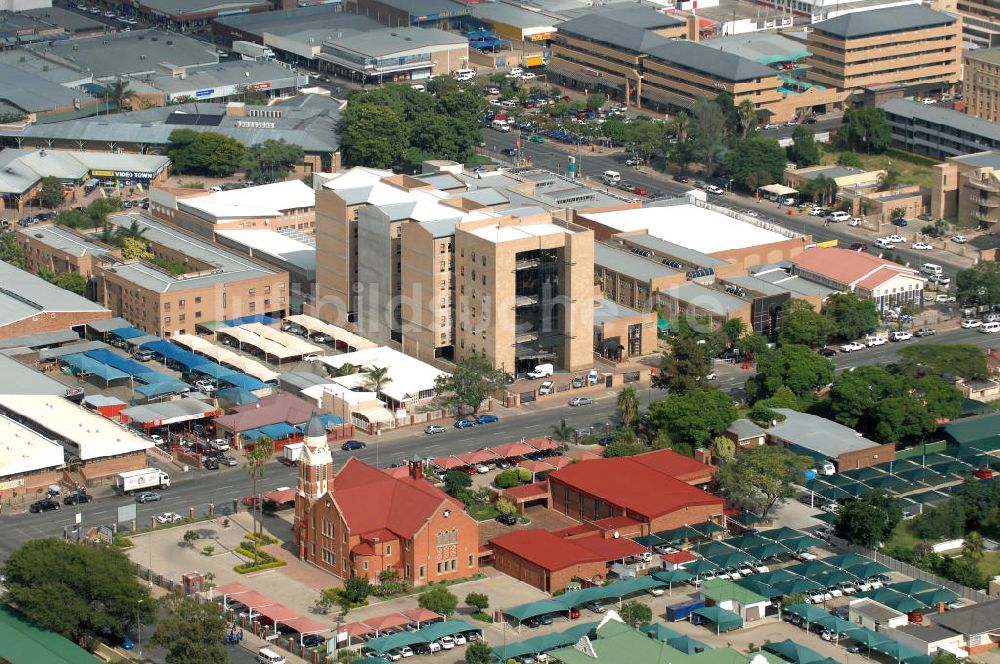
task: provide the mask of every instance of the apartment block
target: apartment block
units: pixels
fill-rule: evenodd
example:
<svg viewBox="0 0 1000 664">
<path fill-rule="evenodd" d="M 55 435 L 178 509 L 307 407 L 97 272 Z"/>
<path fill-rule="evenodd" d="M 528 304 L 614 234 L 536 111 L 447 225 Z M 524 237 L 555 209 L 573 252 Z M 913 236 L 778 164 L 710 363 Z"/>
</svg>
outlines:
<svg viewBox="0 0 1000 664">
<path fill-rule="evenodd" d="M 168 337 L 178 334 L 192 334 L 198 324 L 256 314 L 282 319 L 289 311 L 289 274 L 140 214 L 122 214 L 109 218 L 111 226 L 127 229 L 135 223 L 147 245 L 148 258 L 126 260 L 102 261 L 94 270 L 99 301 L 137 327 L 151 334 Z"/>
<path fill-rule="evenodd" d="M 966 56 L 963 84 L 963 93 L 967 114 L 995 123 L 1000 121 L 1000 48 L 971 51 Z M 996 18 L 1000 22 L 1000 15 Z"/>
<path fill-rule="evenodd" d="M 813 24 L 807 38 L 807 48 L 812 54 L 807 61 L 810 67 L 807 78 L 814 83 L 851 92 L 883 93 L 901 91 L 905 95 L 950 92 L 960 79 L 961 59 L 961 19 L 920 5 L 905 5 L 850 13 Z"/>
<path fill-rule="evenodd" d="M 983 227 L 994 232 L 1000 219 L 1000 151 L 989 151 L 964 156 L 952 157 L 933 167 L 933 179 L 931 197 L 931 214 L 939 218 L 954 220 L 962 227 Z"/>
<path fill-rule="evenodd" d="M 962 16 L 964 36 L 966 40 L 975 44 L 981 48 L 991 48 L 1000 46 L 1000 0 L 958 0 L 956 10 Z"/>
<path fill-rule="evenodd" d="M 1000 150 L 1000 125 L 953 110 L 945 108 L 941 104 L 926 105 L 906 99 L 891 99 L 882 106 L 891 129 L 893 146 L 907 151 L 941 160 L 951 157 L 977 153 L 988 150 Z"/>
</svg>

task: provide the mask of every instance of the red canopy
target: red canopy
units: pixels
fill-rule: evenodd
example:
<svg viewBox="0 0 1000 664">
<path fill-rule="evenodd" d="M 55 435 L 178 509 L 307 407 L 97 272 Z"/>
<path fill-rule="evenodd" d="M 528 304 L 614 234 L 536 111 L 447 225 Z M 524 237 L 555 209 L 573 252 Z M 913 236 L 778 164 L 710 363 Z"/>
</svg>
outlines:
<svg viewBox="0 0 1000 664">
<path fill-rule="evenodd" d="M 280 504 L 288 502 L 293 502 L 295 499 L 296 490 L 293 488 L 285 488 L 267 492 L 269 493 L 264 494 L 264 498 L 273 500 L 276 503 Z"/>
<path fill-rule="evenodd" d="M 456 455 L 455 456 L 458 460 L 462 461 L 464 465 L 468 466 L 492 461 L 496 461 L 497 457 L 491 450 L 479 450 L 478 451 Z"/>
<path fill-rule="evenodd" d="M 467 464 L 452 456 L 446 456 L 444 457 L 438 457 L 431 460 L 432 464 L 443 470 L 449 470 L 462 467 Z"/>
<path fill-rule="evenodd" d="M 399 613 L 395 613 L 364 620 L 364 624 L 376 631 L 381 631 L 395 627 L 408 624 L 413 621 L 409 618 Z"/>
<path fill-rule="evenodd" d="M 250 591 L 236 596 L 234 599 L 238 601 L 254 611 L 258 613 L 262 613 L 262 609 L 275 605 L 275 601 L 254 591 Z"/>
<path fill-rule="evenodd" d="M 557 469 L 562 468 L 568 465 L 572 462 L 571 458 L 567 456 L 546 457 L 545 461 L 553 466 Z"/>
<path fill-rule="evenodd" d="M 435 620 L 441 619 L 442 616 L 430 610 L 422 608 L 417 608 L 403 612 L 403 615 L 415 622 L 423 623 Z"/>
<path fill-rule="evenodd" d="M 225 596 L 235 596 L 244 593 L 251 592 L 251 589 L 239 583 L 229 583 L 216 587 L 215 592 Z"/>
<path fill-rule="evenodd" d="M 554 470 L 556 468 L 547 462 L 530 460 L 524 460 L 517 463 L 519 467 L 524 468 L 534 473 L 545 472 Z"/>
<path fill-rule="evenodd" d="M 546 437 L 540 437 L 527 440 L 522 442 L 528 445 L 539 451 L 544 451 L 558 448 L 559 446 L 557 443 Z"/>
<path fill-rule="evenodd" d="M 536 449 L 524 443 L 518 442 L 516 443 L 501 445 L 490 448 L 490 450 L 500 458 L 509 458 L 523 456 L 536 451 Z"/>
<path fill-rule="evenodd" d="M 274 623 L 284 623 L 293 619 L 302 617 L 300 614 L 280 604 L 272 604 L 260 609 L 261 615 L 269 619 Z"/>
<path fill-rule="evenodd" d="M 341 628 L 341 632 L 346 632 L 349 638 L 360 636 L 374 632 L 374 630 L 367 625 L 361 622 L 354 622 L 346 625 Z"/>
<path fill-rule="evenodd" d="M 569 458 L 574 459 L 586 460 L 597 459 L 602 458 L 601 455 L 588 451 L 580 451 L 576 452 L 573 452 L 567 455 Z"/>
<path fill-rule="evenodd" d="M 282 621 L 284 625 L 293 629 L 301 634 L 307 634 L 327 631 L 332 629 L 332 627 L 303 616 Z"/>
</svg>

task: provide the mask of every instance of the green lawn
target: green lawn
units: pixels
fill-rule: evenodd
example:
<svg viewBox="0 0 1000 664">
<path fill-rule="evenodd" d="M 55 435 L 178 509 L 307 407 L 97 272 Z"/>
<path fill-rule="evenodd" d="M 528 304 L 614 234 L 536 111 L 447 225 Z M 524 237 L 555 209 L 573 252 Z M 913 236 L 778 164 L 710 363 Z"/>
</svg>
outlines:
<svg viewBox="0 0 1000 664">
<path fill-rule="evenodd" d="M 900 183 L 916 185 L 930 189 L 932 184 L 932 173 L 930 160 L 896 150 L 891 150 L 881 155 L 873 155 L 857 154 L 867 171 L 878 170 L 884 170 L 890 162 L 897 168 L 900 174 Z M 824 151 L 822 162 L 825 166 L 836 164 L 840 151 L 833 151 Z"/>
<path fill-rule="evenodd" d="M 987 552 L 979 564 L 980 569 L 988 578 L 992 578 L 997 575 L 1000 575 L 1000 552 Z"/>
<path fill-rule="evenodd" d="M 886 542 L 885 548 L 899 547 L 908 550 L 912 550 L 920 540 L 912 531 L 911 526 L 912 521 L 903 521 L 897 526 L 888 542 Z"/>
<path fill-rule="evenodd" d="M 499 514 L 496 508 L 491 503 L 486 505 L 472 505 L 468 507 L 467 511 L 470 516 L 477 521 L 485 521 L 495 519 Z"/>
</svg>

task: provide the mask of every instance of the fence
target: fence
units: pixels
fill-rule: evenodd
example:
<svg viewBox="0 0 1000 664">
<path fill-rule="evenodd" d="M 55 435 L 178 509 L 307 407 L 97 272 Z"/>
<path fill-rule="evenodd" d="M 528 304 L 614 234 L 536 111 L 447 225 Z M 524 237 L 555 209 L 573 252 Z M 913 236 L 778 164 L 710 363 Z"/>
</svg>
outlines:
<svg viewBox="0 0 1000 664">
<path fill-rule="evenodd" d="M 954 592 L 963 598 L 979 602 L 983 602 L 990 599 L 989 595 L 982 591 L 970 588 L 938 576 L 911 564 L 905 563 L 875 550 L 852 544 L 833 535 L 830 539 L 831 544 L 846 551 L 857 553 L 872 559 L 891 568 L 895 571 L 911 578 L 928 582 L 941 586 Z"/>
<path fill-rule="evenodd" d="M 920 457 L 926 455 L 943 452 L 946 448 L 947 442 L 943 440 L 923 445 L 919 445 L 901 450 L 897 450 L 895 454 L 896 460 L 908 459 L 916 457 Z"/>
</svg>

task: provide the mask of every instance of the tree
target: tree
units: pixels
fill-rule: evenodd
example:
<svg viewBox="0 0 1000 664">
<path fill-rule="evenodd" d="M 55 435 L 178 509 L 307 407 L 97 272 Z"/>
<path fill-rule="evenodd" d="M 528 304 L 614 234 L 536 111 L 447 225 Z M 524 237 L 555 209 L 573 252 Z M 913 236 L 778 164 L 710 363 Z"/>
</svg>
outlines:
<svg viewBox="0 0 1000 664">
<path fill-rule="evenodd" d="M 886 541 L 902 518 L 902 509 L 897 499 L 880 490 L 873 490 L 864 494 L 859 498 L 843 506 L 838 515 L 835 526 L 837 536 L 857 545 L 873 548 Z"/>
<path fill-rule="evenodd" d="M 666 127 L 663 123 L 646 121 L 637 121 L 625 125 L 625 141 L 630 151 L 646 161 L 650 160 L 665 142 L 666 134 Z"/>
<path fill-rule="evenodd" d="M 498 513 L 512 515 L 516 514 L 517 508 L 513 501 L 505 497 L 501 497 L 493 504 Z"/>
<path fill-rule="evenodd" d="M 448 590 L 446 586 L 442 585 L 434 585 L 419 596 L 418 603 L 420 607 L 442 615 L 446 617 L 451 615 L 456 610 L 458 602 L 457 597 Z"/>
<path fill-rule="evenodd" d="M 838 155 L 837 164 L 843 166 L 851 168 L 856 168 L 860 169 L 864 168 L 864 163 L 856 153 L 852 152 L 843 152 Z"/>
<path fill-rule="evenodd" d="M 816 165 L 821 162 L 822 152 L 820 146 L 816 141 L 814 131 L 808 126 L 803 124 L 796 127 L 793 133 L 793 144 L 786 148 L 788 159 L 794 162 L 798 168 L 803 168 Z"/>
<path fill-rule="evenodd" d="M 890 191 L 894 189 L 898 186 L 900 178 L 900 173 L 898 168 L 892 162 L 888 162 L 885 168 L 882 175 L 879 179 L 879 191 Z M 902 219 L 906 212 L 900 208 L 897 208 L 892 211 L 892 218 L 897 219 Z M 902 213 L 900 216 L 896 216 L 898 209 Z"/>
<path fill-rule="evenodd" d="M 781 344 L 799 344 L 814 348 L 824 345 L 830 335 L 831 327 L 829 320 L 816 311 L 814 306 L 806 300 L 795 298 L 791 298 L 786 302 L 782 320 L 781 330 L 779 334 L 779 340 Z"/>
<path fill-rule="evenodd" d="M 149 260 L 154 256 L 148 249 L 147 243 L 143 240 L 129 237 L 121 238 L 120 245 L 120 249 L 121 255 L 124 260 L 132 260 L 136 259 Z"/>
<path fill-rule="evenodd" d="M 52 208 L 57 207 L 63 203 L 65 190 L 62 182 L 60 178 L 53 176 L 47 176 L 42 179 L 39 194 L 42 204 L 47 207 Z"/>
<path fill-rule="evenodd" d="M 738 116 L 743 138 L 746 139 L 756 130 L 758 122 L 758 114 L 754 103 L 751 99 L 746 98 L 736 107 L 736 112 Z"/>
<path fill-rule="evenodd" d="M 457 470 L 451 470 L 446 473 L 444 481 L 446 492 L 453 496 L 457 495 L 459 491 L 472 487 L 472 480 L 470 476 Z"/>
<path fill-rule="evenodd" d="M 559 425 L 552 425 L 552 438 L 557 441 L 563 443 L 568 443 L 574 440 L 576 436 L 576 431 L 574 428 L 567 424 L 565 419 L 561 419 Z"/>
<path fill-rule="evenodd" d="M 721 460 L 727 460 L 733 458 L 737 451 L 735 442 L 731 439 L 725 436 L 717 436 L 713 442 L 713 452 L 716 457 Z"/>
<path fill-rule="evenodd" d="M 603 458 L 610 458 L 634 456 L 648 451 L 647 447 L 643 443 L 622 441 L 615 441 L 605 446 L 602 454 Z"/>
<path fill-rule="evenodd" d="M 169 593 L 159 602 L 162 612 L 156 622 L 156 628 L 150 643 L 167 649 L 166 664 L 223 664 L 229 662 L 228 653 L 223 643 L 227 622 L 218 605 L 213 602 L 202 602 L 192 597 Z"/>
<path fill-rule="evenodd" d="M 606 95 L 599 93 L 591 93 L 586 98 L 585 102 L 587 111 L 595 111 L 601 108 L 607 100 Z"/>
<path fill-rule="evenodd" d="M 962 537 L 965 530 L 966 515 L 962 504 L 957 500 L 949 500 L 933 507 L 925 507 L 922 513 L 913 521 L 913 532 L 919 537 L 929 540 L 936 540 Z"/>
<path fill-rule="evenodd" d="M 87 279 L 79 273 L 73 272 L 69 272 L 55 273 L 49 270 L 43 268 L 38 270 L 35 275 L 61 288 L 81 296 L 85 295 L 87 286 Z"/>
<path fill-rule="evenodd" d="M 17 240 L 16 234 L 11 231 L 0 231 L 0 260 L 10 264 L 18 268 L 24 268 L 26 262 L 26 258 L 24 248 Z"/>
<path fill-rule="evenodd" d="M 247 178 L 259 183 L 266 183 L 284 180 L 292 169 L 304 160 L 304 152 L 301 146 L 287 143 L 284 139 L 269 139 L 261 143 L 251 146 L 247 152 L 244 164 Z"/>
<path fill-rule="evenodd" d="M 876 441 L 882 443 L 897 443 L 904 447 L 920 442 L 928 434 L 937 428 L 935 417 L 921 401 L 912 395 L 905 394 L 880 400 L 868 414 L 865 428 Z"/>
<path fill-rule="evenodd" d="M 464 659 L 467 664 L 490 664 L 493 659 L 493 654 L 491 649 L 487 642 L 483 640 L 477 640 L 468 644 L 465 654 Z"/>
<path fill-rule="evenodd" d="M 356 106 L 349 104 L 342 114 L 340 125 L 341 145 L 344 155 L 345 166 L 367 166 L 377 168 L 385 168 L 400 160 L 409 143 L 409 133 L 406 125 L 400 115 L 392 108 L 367 104 Z"/>
<path fill-rule="evenodd" d="M 726 320 L 722 327 L 722 331 L 727 340 L 730 344 L 735 345 L 743 337 L 747 330 L 747 326 L 741 318 L 737 317 Z"/>
<path fill-rule="evenodd" d="M 639 395 L 633 387 L 624 387 L 618 394 L 616 401 L 616 407 L 621 418 L 623 428 L 630 429 L 638 417 L 639 403 Z"/>
<path fill-rule="evenodd" d="M 858 108 L 850 107 L 844 113 L 841 126 L 837 132 L 836 143 L 840 149 L 846 149 L 869 154 L 884 152 L 891 144 L 891 132 L 883 109 L 876 107 L 868 107 Z"/>
<path fill-rule="evenodd" d="M 112 547 L 95 548 L 76 545 L 51 538 L 29 540 L 10 555 L 4 569 L 7 599 L 33 622 L 75 641 L 94 635 L 105 629 L 120 637 L 135 622 L 137 610 L 141 621 L 148 622 L 153 617 L 153 604 L 146 586 L 141 583 L 124 554 Z"/>
<path fill-rule="evenodd" d="M 738 412 L 730 396 L 721 389 L 703 389 L 680 395 L 671 395 L 666 400 L 652 402 L 647 410 L 647 421 L 653 430 L 667 430 L 675 443 L 688 443 L 694 446 L 704 446 L 725 430 L 738 416 Z"/>
<path fill-rule="evenodd" d="M 690 129 L 692 157 L 703 165 L 706 176 L 713 176 L 723 151 L 725 138 L 726 119 L 720 107 L 713 102 L 703 98 L 698 98 L 695 102 L 693 110 L 694 120 Z"/>
<path fill-rule="evenodd" d="M 233 174 L 243 163 L 247 149 L 237 140 L 216 132 L 199 132 L 189 129 L 176 129 L 169 135 L 166 151 L 173 163 L 174 170 L 179 173 L 205 175 L 216 177 L 227 177 Z"/>
<path fill-rule="evenodd" d="M 725 163 L 730 176 L 736 182 L 750 190 L 780 181 L 784 173 L 787 160 L 785 151 L 775 139 L 757 136 L 738 140 L 733 148 L 726 156 Z"/>
<path fill-rule="evenodd" d="M 962 555 L 967 558 L 977 563 L 982 559 L 985 553 L 985 544 L 984 539 L 980 533 L 974 531 L 966 534 L 962 548 Z"/>
<path fill-rule="evenodd" d="M 833 363 L 805 346 L 796 344 L 787 344 L 773 350 L 769 350 L 757 359 L 757 375 L 746 383 L 748 396 L 753 402 L 771 397 L 783 386 L 789 388 L 794 395 L 800 398 L 824 385 L 830 383 L 833 378 Z"/>
<path fill-rule="evenodd" d="M 113 103 L 118 110 L 122 110 L 125 101 L 135 95 L 134 93 L 128 86 L 128 81 L 118 78 L 113 81 L 105 85 L 105 91 L 109 104 Z"/>
<path fill-rule="evenodd" d="M 345 601 L 351 604 L 359 604 L 365 601 L 372 592 L 372 587 L 370 582 L 367 577 L 349 577 L 344 581 L 344 585 L 340 594 Z"/>
<path fill-rule="evenodd" d="M 662 353 L 658 372 L 653 378 L 653 386 L 659 388 L 668 390 L 671 394 L 683 394 L 702 387 L 706 377 L 711 370 L 711 362 L 706 343 L 701 343 L 692 335 L 683 334 L 677 336 L 671 344 L 670 350 Z"/>
<path fill-rule="evenodd" d="M 822 313 L 830 321 L 833 335 L 842 339 L 849 340 L 858 338 L 864 333 L 877 325 L 879 320 L 879 313 L 874 300 L 859 298 L 855 293 L 835 293 L 827 298 Z"/>
<path fill-rule="evenodd" d="M 367 388 L 379 395 L 392 381 L 388 367 L 383 367 L 371 366 L 365 373 L 365 381 Z"/>
<path fill-rule="evenodd" d="M 465 599 L 465 603 L 479 611 L 483 611 L 489 607 L 489 601 L 488 596 L 482 593 L 469 593 Z"/>
<path fill-rule="evenodd" d="M 634 600 L 623 604 L 619 612 L 620 617 L 629 625 L 635 629 L 642 625 L 652 622 L 652 608 L 645 604 Z"/>
<path fill-rule="evenodd" d="M 981 261 L 972 267 L 958 272 L 956 276 L 957 299 L 963 306 L 991 306 L 1000 304 L 1000 262 L 994 261 Z"/>
<path fill-rule="evenodd" d="M 775 505 L 795 495 L 794 484 L 801 482 L 803 471 L 812 465 L 812 458 L 796 455 L 786 448 L 767 445 L 743 451 L 732 459 L 722 463 L 713 480 L 716 491 L 736 507 L 758 513 L 764 518 Z"/>
<path fill-rule="evenodd" d="M 458 408 L 460 413 L 463 407 L 471 408 L 473 415 L 477 414 L 483 401 L 492 394 L 504 386 L 504 372 L 495 368 L 485 356 L 474 355 L 456 362 L 452 373 L 440 375 L 435 381 L 435 395 L 444 406 Z"/>
<path fill-rule="evenodd" d="M 142 240 L 144 237 L 147 229 L 139 225 L 138 221 L 133 219 L 128 226 L 120 226 L 115 229 L 115 240 L 120 243 L 123 239 L 129 239 Z"/>
<path fill-rule="evenodd" d="M 251 480 L 252 488 L 251 495 L 256 498 L 251 505 L 251 511 L 254 524 L 254 534 L 262 534 L 263 530 L 262 519 L 262 501 L 255 500 L 259 496 L 261 482 L 265 473 L 265 466 L 274 453 L 273 439 L 265 435 L 261 435 L 245 453 L 247 464 L 244 468 Z M 254 545 L 254 566 L 259 565 L 259 547 Z"/>
<path fill-rule="evenodd" d="M 718 108 L 724 120 L 724 134 L 727 136 L 734 134 L 740 129 L 740 118 L 739 113 L 735 105 L 735 101 L 733 97 L 730 93 L 724 91 L 717 94 L 711 103 Z"/>
</svg>

